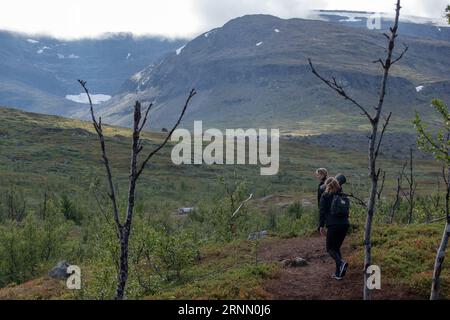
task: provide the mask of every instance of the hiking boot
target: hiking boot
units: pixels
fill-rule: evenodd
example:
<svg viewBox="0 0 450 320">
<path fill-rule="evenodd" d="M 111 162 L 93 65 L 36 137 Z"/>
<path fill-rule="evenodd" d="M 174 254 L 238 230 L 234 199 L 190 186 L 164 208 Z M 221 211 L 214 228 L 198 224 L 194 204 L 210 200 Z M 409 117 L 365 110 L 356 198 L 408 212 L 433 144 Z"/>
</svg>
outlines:
<svg viewBox="0 0 450 320">
<path fill-rule="evenodd" d="M 345 275 L 348 268 L 348 263 L 346 261 L 342 261 L 339 272 L 338 276 L 342 279 Z"/>
<path fill-rule="evenodd" d="M 342 280 L 342 277 L 340 277 L 336 274 L 334 272 L 331 276 L 331 278 L 340 281 L 338 280 Z"/>
</svg>

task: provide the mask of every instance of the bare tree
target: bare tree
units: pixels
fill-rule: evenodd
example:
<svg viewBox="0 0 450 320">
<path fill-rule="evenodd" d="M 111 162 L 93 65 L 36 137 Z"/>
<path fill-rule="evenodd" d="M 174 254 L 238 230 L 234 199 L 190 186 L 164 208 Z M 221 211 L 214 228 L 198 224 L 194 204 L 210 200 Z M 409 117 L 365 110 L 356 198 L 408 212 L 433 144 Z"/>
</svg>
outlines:
<svg viewBox="0 0 450 320">
<path fill-rule="evenodd" d="M 406 160 L 401 171 L 397 177 L 397 181 L 396 194 L 394 202 L 390 210 L 390 218 L 389 223 L 391 224 L 393 223 L 395 214 L 399 207 L 401 198 L 400 194 L 402 189 L 402 183 L 404 174 L 407 164 Z"/>
<path fill-rule="evenodd" d="M 367 209 L 367 213 L 364 238 L 365 255 L 364 264 L 364 289 L 363 294 L 365 300 L 370 300 L 371 296 L 370 291 L 366 285 L 368 279 L 367 268 L 372 264 L 371 245 L 371 233 L 373 216 L 375 211 L 376 198 L 377 194 L 379 177 L 381 172 L 377 165 L 377 160 L 385 131 L 389 123 L 392 113 L 385 117 L 381 132 L 379 127 L 382 116 L 382 111 L 385 99 L 387 83 L 388 78 L 391 67 L 401 59 L 409 48 L 406 46 L 397 58 L 393 58 L 396 39 L 398 35 L 398 28 L 400 12 L 400 0 L 397 0 L 395 14 L 394 26 L 389 29 L 389 34 L 385 33 L 384 35 L 388 40 L 387 51 L 387 55 L 383 61 L 381 58 L 373 62 L 380 64 L 383 71 L 377 104 L 376 103 L 373 116 L 366 107 L 347 94 L 343 86 L 338 83 L 335 77 L 328 79 L 325 78 L 318 73 L 309 58 L 309 63 L 313 74 L 316 76 L 329 87 L 360 110 L 368 120 L 371 126 L 371 134 L 369 138 L 368 158 L 369 162 L 369 175 L 371 184 Z"/>
<path fill-rule="evenodd" d="M 445 167 L 442 167 L 442 176 L 437 178 L 437 192 L 424 198 L 424 202 L 422 206 L 426 213 L 426 219 L 425 223 L 427 224 L 439 221 L 445 220 L 446 216 L 445 215 L 445 208 L 441 207 L 441 179 L 443 179 L 445 186 L 446 184 Z M 439 218 L 432 219 L 434 218 L 432 217 L 437 215 Z"/>
<path fill-rule="evenodd" d="M 384 189 L 385 184 L 386 172 L 387 171 L 381 170 L 382 174 L 381 184 L 380 186 L 378 191 L 377 189 L 377 199 L 379 203 L 381 200 L 381 196 Z"/>
<path fill-rule="evenodd" d="M 367 203 L 365 201 L 361 199 L 357 196 L 352 193 L 348 193 L 350 194 L 347 194 L 347 196 L 355 200 L 356 201 L 358 205 L 362 206 L 363 208 L 367 208 Z"/>
<path fill-rule="evenodd" d="M 437 251 L 434 268 L 430 299 L 435 300 L 439 298 L 440 284 L 440 276 L 450 235 L 450 181 L 450 114 L 447 106 L 442 101 L 435 99 L 432 104 L 441 117 L 441 126 L 437 129 L 437 133 L 432 134 L 427 131 L 427 126 L 422 120 L 417 113 L 414 123 L 417 129 L 418 135 L 418 144 L 420 149 L 433 154 L 434 158 L 443 164 L 442 175 L 446 185 L 445 207 L 446 221 L 441 241 Z M 433 221 L 444 220 L 442 219 L 437 219 Z"/>
<path fill-rule="evenodd" d="M 44 189 L 43 198 L 41 203 L 39 206 L 39 211 L 40 217 L 43 221 L 44 220 L 47 218 L 48 205 L 50 193 L 50 190 L 48 186 Z"/>
<path fill-rule="evenodd" d="M 411 224 L 413 220 L 413 214 L 415 203 L 415 194 L 417 187 L 417 183 L 414 178 L 413 171 L 413 150 L 414 149 L 410 148 L 410 156 L 408 164 L 409 164 L 409 176 L 404 174 L 404 177 L 408 185 L 408 192 L 405 192 L 402 188 L 402 193 L 405 198 L 407 199 L 408 205 L 408 224 Z"/>
<path fill-rule="evenodd" d="M 141 111 L 141 104 L 137 101 L 134 107 L 133 130 L 130 166 L 129 185 L 127 199 L 127 207 L 125 215 L 125 220 L 123 223 L 121 220 L 112 173 L 106 149 L 105 137 L 103 131 L 101 117 L 97 120 L 94 111 L 91 98 L 85 81 L 79 79 L 78 81 L 88 96 L 90 107 L 90 111 L 93 124 L 98 136 L 102 153 L 103 164 L 105 166 L 109 189 L 109 197 L 112 204 L 113 216 L 116 228 L 117 237 L 120 245 L 120 251 L 118 279 L 118 283 L 116 293 L 116 300 L 123 300 L 128 274 L 128 249 L 135 204 L 136 184 L 151 158 L 154 156 L 167 144 L 173 133 L 179 125 L 192 98 L 196 95 L 196 91 L 192 89 L 184 105 L 179 118 L 162 143 L 145 157 L 139 166 L 139 156 L 144 149 L 141 138 L 141 133 L 146 123 L 152 104 L 150 104 L 143 115 Z"/>
</svg>

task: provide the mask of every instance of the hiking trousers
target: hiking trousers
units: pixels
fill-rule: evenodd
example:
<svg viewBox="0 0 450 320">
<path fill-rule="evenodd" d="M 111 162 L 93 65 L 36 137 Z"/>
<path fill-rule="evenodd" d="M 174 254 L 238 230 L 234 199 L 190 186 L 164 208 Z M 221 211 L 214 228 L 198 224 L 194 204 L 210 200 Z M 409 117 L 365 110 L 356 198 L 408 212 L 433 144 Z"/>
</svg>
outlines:
<svg viewBox="0 0 450 320">
<path fill-rule="evenodd" d="M 327 230 L 326 245 L 326 249 L 330 256 L 335 260 L 336 266 L 336 274 L 338 274 L 342 261 L 342 257 L 340 249 L 347 234 L 349 228 L 349 224 L 343 224 L 341 225 L 336 225 L 328 226 Z"/>
</svg>

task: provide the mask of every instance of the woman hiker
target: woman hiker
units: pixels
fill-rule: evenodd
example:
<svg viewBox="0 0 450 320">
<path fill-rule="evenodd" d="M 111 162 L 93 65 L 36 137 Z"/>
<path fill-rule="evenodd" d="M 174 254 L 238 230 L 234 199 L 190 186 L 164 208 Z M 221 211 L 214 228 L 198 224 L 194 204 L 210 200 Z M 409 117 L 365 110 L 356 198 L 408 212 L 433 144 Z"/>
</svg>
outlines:
<svg viewBox="0 0 450 320">
<path fill-rule="evenodd" d="M 319 183 L 317 190 L 317 194 L 318 206 L 320 205 L 320 200 L 322 195 L 324 191 L 324 189 L 323 187 L 327 178 L 328 178 L 328 173 L 327 169 L 323 168 L 320 168 L 315 171 L 315 176 Z"/>
<path fill-rule="evenodd" d="M 349 221 L 348 217 L 349 213 L 349 201 L 347 196 L 342 191 L 341 184 L 344 184 L 346 179 L 343 175 L 338 175 L 337 178 L 328 178 L 325 183 L 325 190 L 320 200 L 320 214 L 319 231 L 321 235 L 326 236 L 326 249 L 329 254 L 335 261 L 336 265 L 336 269 L 334 274 L 331 275 L 333 279 L 340 280 L 345 276 L 348 266 L 347 262 L 343 260 L 340 249 L 347 234 L 349 227 Z M 325 226 L 327 230 L 325 233 Z"/>
</svg>

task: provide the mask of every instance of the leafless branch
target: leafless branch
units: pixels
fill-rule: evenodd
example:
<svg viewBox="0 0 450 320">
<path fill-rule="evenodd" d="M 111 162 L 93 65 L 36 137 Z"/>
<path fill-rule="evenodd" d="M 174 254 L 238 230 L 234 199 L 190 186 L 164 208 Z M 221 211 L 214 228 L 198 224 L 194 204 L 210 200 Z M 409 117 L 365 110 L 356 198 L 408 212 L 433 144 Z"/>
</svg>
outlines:
<svg viewBox="0 0 450 320">
<path fill-rule="evenodd" d="M 107 155 L 105 141 L 102 128 L 101 119 L 97 122 L 94 112 L 93 106 L 90 94 L 88 89 L 86 85 L 88 83 L 83 80 L 78 80 L 78 81 L 86 93 L 88 97 L 90 106 L 90 111 L 93 124 L 96 131 L 98 135 L 102 152 L 103 163 L 106 169 L 109 188 L 109 196 L 112 202 L 114 219 L 117 227 L 117 232 L 120 233 L 120 229 L 122 228 L 122 224 L 120 223 L 119 212 L 116 197 L 116 193 L 113 181 L 111 168 L 109 162 Z"/>
<path fill-rule="evenodd" d="M 385 184 L 386 172 L 387 171 L 381 170 L 383 174 L 382 176 L 381 185 L 378 191 L 377 192 L 377 198 L 379 202 L 381 200 L 381 196 L 384 189 Z"/>
<path fill-rule="evenodd" d="M 149 160 L 165 146 L 171 137 L 173 133 L 179 125 L 184 116 L 186 110 L 191 100 L 197 93 L 194 88 L 192 89 L 186 101 L 179 118 L 163 142 L 155 149 L 151 152 L 149 154 L 143 162 L 140 168 L 137 173 L 137 177 L 139 177 L 143 171 L 147 164 Z"/>
<path fill-rule="evenodd" d="M 236 216 L 244 205 L 253 198 L 253 194 L 250 194 L 250 195 L 247 199 L 242 202 L 232 215 L 231 218 L 232 219 Z"/>
<path fill-rule="evenodd" d="M 382 142 L 385 132 L 391 118 L 392 114 L 392 112 L 390 112 L 388 116 L 385 120 L 385 122 L 382 129 L 377 145 L 375 153 L 375 158 L 377 158 L 379 154 L 379 152 Z"/>
<path fill-rule="evenodd" d="M 446 185 L 450 184 L 448 182 L 447 176 L 447 172 L 446 174 L 447 169 L 445 165 L 442 168 L 442 176 L 445 183 Z"/>
<path fill-rule="evenodd" d="M 396 197 L 394 203 L 391 208 L 390 213 L 390 223 L 392 224 L 394 220 L 394 217 L 400 203 L 400 198 L 401 200 L 400 194 L 402 191 L 402 183 L 405 170 L 407 165 L 407 161 L 406 160 L 402 168 L 402 169 L 397 177 Z"/>
<path fill-rule="evenodd" d="M 354 199 L 358 202 L 358 204 L 364 207 L 365 208 L 367 208 L 367 206 L 366 202 L 361 199 L 353 194 L 354 193 L 349 193 L 351 194 L 347 194 L 349 198 L 350 197 Z"/>
<path fill-rule="evenodd" d="M 328 80 L 319 74 L 316 70 L 312 63 L 311 59 L 309 57 L 308 61 L 311 68 L 313 74 L 317 77 L 329 87 L 335 91 L 340 95 L 351 102 L 359 108 L 362 112 L 369 120 L 372 124 L 373 120 L 370 115 L 364 107 L 359 103 L 355 100 L 349 96 L 347 94 L 341 85 L 339 85 L 334 77 L 332 77 L 332 81 Z"/>
<path fill-rule="evenodd" d="M 404 48 L 400 55 L 391 63 L 392 65 L 401 60 L 406 52 L 407 52 L 409 48 L 407 47 L 409 46 L 404 45 Z"/>
<path fill-rule="evenodd" d="M 383 69 L 385 69 L 385 65 L 381 58 L 380 58 L 377 60 L 373 61 L 373 63 L 380 63 Z"/>
<path fill-rule="evenodd" d="M 143 132 L 142 131 L 147 121 L 148 115 L 153 105 L 153 103 L 151 103 L 147 109 L 145 113 L 145 115 L 141 125 L 139 129 L 139 132 Z"/>
<path fill-rule="evenodd" d="M 428 221 L 430 222 L 427 223 L 432 223 L 442 221 L 447 219 L 447 216 L 442 217 L 438 218 Z"/>
</svg>

